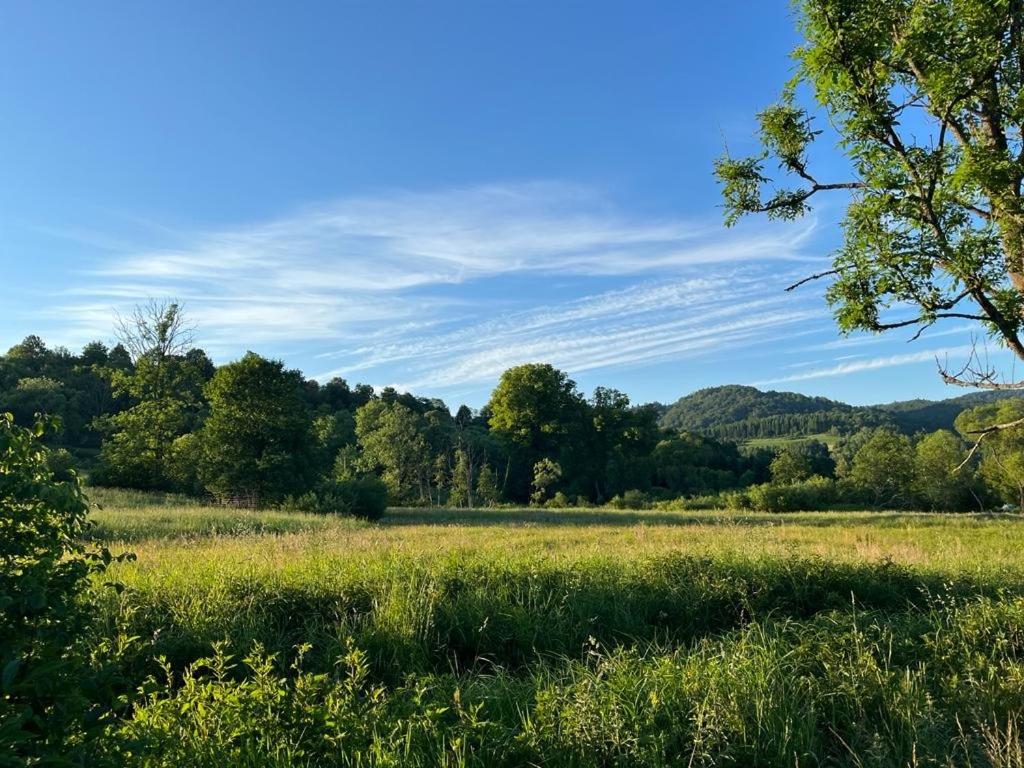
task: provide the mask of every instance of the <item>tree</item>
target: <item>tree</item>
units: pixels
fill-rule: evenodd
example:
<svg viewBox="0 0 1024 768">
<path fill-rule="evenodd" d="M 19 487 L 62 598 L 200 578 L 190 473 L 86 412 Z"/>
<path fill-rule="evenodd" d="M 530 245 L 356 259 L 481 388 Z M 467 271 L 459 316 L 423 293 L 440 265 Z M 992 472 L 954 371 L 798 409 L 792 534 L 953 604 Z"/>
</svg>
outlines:
<svg viewBox="0 0 1024 768">
<path fill-rule="evenodd" d="M 173 485 L 166 474 L 170 450 L 175 439 L 197 428 L 204 404 L 202 389 L 212 372 L 213 365 L 201 350 L 191 349 L 193 331 L 179 304 L 152 301 L 135 309 L 127 319 L 118 318 L 119 332 L 123 346 L 130 353 L 133 363 L 129 368 L 106 368 L 114 396 L 126 400 L 130 405 L 123 411 L 100 418 L 96 425 L 108 436 L 102 446 L 99 471 L 96 479 L 104 483 L 131 487 L 171 489 Z"/>
<path fill-rule="evenodd" d="M 652 467 L 650 456 L 660 438 L 657 409 L 649 406 L 632 407 L 628 397 L 618 390 L 598 386 L 586 406 L 585 427 L 576 438 L 576 444 L 568 457 L 562 457 L 568 476 L 574 477 L 573 492 L 582 493 L 596 501 L 602 501 L 631 489 L 645 489 L 650 486 Z"/>
<path fill-rule="evenodd" d="M 982 478 L 1004 501 L 1016 505 L 1024 511 L 1024 434 L 1019 430 L 999 430 L 986 434 L 980 445 L 981 460 L 978 469 Z M 974 436 L 992 424 L 1002 424 L 1015 422 L 1024 419 L 1024 399 L 1013 398 L 980 406 L 961 413 L 956 420 L 956 429 L 966 436 Z"/>
<path fill-rule="evenodd" d="M 466 450 L 457 450 L 455 465 L 451 475 L 449 500 L 457 507 L 474 507 L 474 478 L 469 456 Z"/>
<path fill-rule="evenodd" d="M 352 445 L 356 442 L 355 421 L 351 413 L 345 410 L 341 410 L 333 413 L 317 416 L 313 421 L 313 432 L 320 458 L 321 473 L 327 474 L 334 467 L 339 453 L 344 447 Z"/>
<path fill-rule="evenodd" d="M 162 360 L 185 355 L 191 348 L 194 340 L 195 326 L 187 317 L 183 306 L 175 300 L 163 300 L 151 299 L 146 303 L 137 305 L 125 316 L 115 315 L 116 331 L 119 342 L 128 352 L 134 364 L 146 356 Z"/>
<path fill-rule="evenodd" d="M 813 474 L 810 461 L 807 457 L 795 450 L 786 448 L 778 452 L 770 465 L 770 472 L 773 484 L 790 484 L 806 480 Z"/>
<path fill-rule="evenodd" d="M 914 449 L 908 437 L 889 430 L 879 428 L 855 454 L 848 477 L 849 485 L 863 498 L 877 506 L 906 506 L 913 500 L 914 466 Z"/>
<path fill-rule="evenodd" d="M 485 464 L 481 469 L 477 477 L 476 484 L 476 498 L 479 503 L 484 506 L 492 506 L 498 502 L 500 497 L 496 476 L 493 469 L 489 464 Z"/>
<path fill-rule="evenodd" d="M 302 493 L 311 487 L 316 478 L 317 465 L 316 444 L 312 434 L 312 422 L 304 401 L 302 378 L 298 371 L 284 369 L 283 363 L 248 352 L 242 359 L 219 368 L 206 389 L 209 405 L 209 414 L 201 430 L 202 458 L 198 475 L 207 489 L 220 497 L 243 500 L 248 503 L 277 502 L 289 495 Z"/>
<path fill-rule="evenodd" d="M 962 467 L 966 454 L 966 448 L 961 438 L 947 430 L 938 430 L 922 438 L 915 447 L 914 466 L 915 481 L 914 486 L 917 496 L 934 510 L 964 511 L 975 503 L 973 471 L 971 467 Z"/>
<path fill-rule="evenodd" d="M 830 190 L 845 190 L 851 197 L 842 226 L 844 238 L 829 270 L 806 279 L 830 277 L 827 296 L 842 331 L 917 328 L 918 333 L 940 320 L 954 318 L 978 321 L 1000 343 L 1024 360 L 1024 345 L 1020 337 L 1024 315 L 1024 97 L 1024 11 L 1019 0 L 798 0 L 796 6 L 805 43 L 794 52 L 798 70 L 777 104 L 758 114 L 763 152 L 750 157 L 722 157 L 715 169 L 723 188 L 727 225 L 752 212 L 789 220 L 806 214 L 811 200 Z M 838 135 L 850 167 L 849 177 L 822 181 L 813 169 L 810 151 L 820 133 L 813 115 L 796 101 L 800 87 L 806 87 Z M 999 382 L 997 373 L 973 355 L 961 371 L 941 370 L 947 383 L 988 388 L 1022 388 L 1024 382 Z M 773 162 L 794 186 L 776 186 L 765 165 Z"/>
<path fill-rule="evenodd" d="M 502 375 L 486 408 L 491 429 L 508 447 L 513 459 L 514 474 L 509 483 L 511 493 L 522 500 L 527 497 L 534 465 L 543 458 L 558 460 L 582 425 L 585 412 L 585 403 L 574 382 L 563 372 L 548 364 L 525 364 L 506 370 Z"/>
<path fill-rule="evenodd" d="M 427 501 L 432 464 L 430 450 L 422 431 L 422 417 L 397 401 L 372 400 L 356 411 L 356 433 L 366 468 L 379 471 L 387 485 L 394 502 Z"/>
<path fill-rule="evenodd" d="M 549 459 L 543 459 L 534 464 L 533 473 L 531 503 L 538 506 L 543 504 L 551 487 L 558 483 L 562 476 L 562 468 L 558 463 Z"/>
</svg>

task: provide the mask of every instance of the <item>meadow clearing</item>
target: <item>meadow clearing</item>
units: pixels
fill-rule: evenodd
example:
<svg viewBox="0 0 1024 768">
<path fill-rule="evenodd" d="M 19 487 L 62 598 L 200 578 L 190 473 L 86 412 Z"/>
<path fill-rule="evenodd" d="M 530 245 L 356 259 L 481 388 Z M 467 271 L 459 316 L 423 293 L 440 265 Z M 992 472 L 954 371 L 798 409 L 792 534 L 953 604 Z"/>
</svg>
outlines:
<svg viewBox="0 0 1024 768">
<path fill-rule="evenodd" d="M 132 550 L 139 560 L 115 565 L 103 578 L 124 584 L 122 593 L 104 588 L 95 643 L 116 656 L 121 674 L 139 688 L 130 713 L 111 729 L 102 749 L 120 762 L 151 765 L 639 766 L 700 765 L 1023 765 L 1024 745 L 1018 732 L 1024 705 L 1024 519 L 1002 515 L 938 515 L 882 512 L 763 514 L 593 510 L 392 510 L 377 524 L 340 517 L 206 507 L 183 499 L 92 489 L 99 504 L 91 536 L 114 551 Z"/>
</svg>

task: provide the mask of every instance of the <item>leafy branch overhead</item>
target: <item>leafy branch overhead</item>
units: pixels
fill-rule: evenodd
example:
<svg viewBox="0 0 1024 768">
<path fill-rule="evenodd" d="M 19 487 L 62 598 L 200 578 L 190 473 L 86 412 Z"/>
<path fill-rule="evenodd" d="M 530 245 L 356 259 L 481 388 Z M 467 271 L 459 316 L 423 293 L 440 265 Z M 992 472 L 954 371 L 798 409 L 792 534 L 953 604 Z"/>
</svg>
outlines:
<svg viewBox="0 0 1024 768">
<path fill-rule="evenodd" d="M 1024 361 L 1024 204 L 1021 196 L 1024 177 L 1024 11 L 1021 0 L 899 0 L 883 3 L 860 0 L 797 0 L 805 44 L 795 51 L 796 71 L 778 103 L 759 113 L 761 152 L 750 157 L 720 157 L 715 169 L 723 190 L 726 223 L 731 226 L 748 213 L 788 220 L 804 216 L 819 194 L 842 189 L 850 198 L 842 224 L 843 242 L 834 254 L 832 268 L 801 280 L 831 279 L 826 294 L 842 331 L 880 331 L 905 327 L 925 328 L 945 318 L 979 321 L 993 338 Z M 848 164 L 847 178 L 822 179 L 812 167 L 810 150 L 822 134 L 822 117 L 835 131 Z M 1023 381 L 1001 381 L 969 364 L 960 372 L 941 371 L 948 384 L 1021 389 Z M 817 104 L 813 114 L 797 101 L 804 88 Z"/>
</svg>

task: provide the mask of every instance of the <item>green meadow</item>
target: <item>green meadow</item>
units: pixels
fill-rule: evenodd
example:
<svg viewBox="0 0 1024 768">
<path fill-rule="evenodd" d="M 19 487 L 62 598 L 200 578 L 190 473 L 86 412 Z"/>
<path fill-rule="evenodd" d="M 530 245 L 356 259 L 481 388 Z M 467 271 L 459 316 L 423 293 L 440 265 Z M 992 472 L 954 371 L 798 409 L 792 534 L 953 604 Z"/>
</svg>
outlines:
<svg viewBox="0 0 1024 768">
<path fill-rule="evenodd" d="M 108 731 L 97 758 L 138 765 L 380 765 L 411 766 L 945 765 L 1018 766 L 1024 757 L 1019 730 L 1024 704 L 1024 521 L 1016 516 L 940 515 L 877 512 L 765 514 L 754 513 L 499 509 L 474 511 L 394 509 L 375 524 L 337 517 L 208 507 L 180 498 L 97 490 L 92 537 L 115 551 L 131 550 L 138 560 L 114 565 L 102 578 L 124 585 L 120 592 L 97 584 L 101 599 L 94 643 L 115 658 L 126 686 L 126 712 Z"/>
</svg>

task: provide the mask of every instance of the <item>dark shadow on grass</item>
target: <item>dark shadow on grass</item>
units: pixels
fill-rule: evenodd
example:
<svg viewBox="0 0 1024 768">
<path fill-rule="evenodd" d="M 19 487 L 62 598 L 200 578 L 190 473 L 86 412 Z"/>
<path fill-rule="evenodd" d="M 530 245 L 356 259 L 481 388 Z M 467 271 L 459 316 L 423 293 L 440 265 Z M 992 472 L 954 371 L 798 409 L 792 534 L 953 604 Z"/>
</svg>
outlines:
<svg viewBox="0 0 1024 768">
<path fill-rule="evenodd" d="M 965 513 L 873 512 L 830 511 L 783 513 L 750 513 L 719 511 L 691 511 L 669 512 L 649 510 L 630 511 L 601 509 L 544 510 L 527 508 L 462 510 L 409 508 L 392 508 L 379 523 L 386 526 L 424 525 L 453 526 L 528 526 L 533 525 L 583 527 L 598 526 L 627 527 L 640 525 L 689 527 L 694 526 L 728 526 L 751 527 L 793 525 L 815 527 L 862 525 L 885 528 L 912 524 L 916 526 L 945 526 L 952 522 L 958 521 L 1024 523 L 1021 515 Z"/>
</svg>

